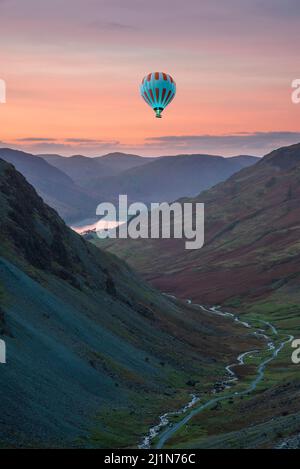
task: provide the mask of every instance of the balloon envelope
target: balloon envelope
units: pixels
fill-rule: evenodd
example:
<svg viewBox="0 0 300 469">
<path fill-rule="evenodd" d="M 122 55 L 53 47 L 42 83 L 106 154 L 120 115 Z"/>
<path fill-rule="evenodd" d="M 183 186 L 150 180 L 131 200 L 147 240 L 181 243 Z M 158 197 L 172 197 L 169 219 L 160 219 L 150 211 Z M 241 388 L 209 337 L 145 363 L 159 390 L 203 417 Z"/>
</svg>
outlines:
<svg viewBox="0 0 300 469">
<path fill-rule="evenodd" d="M 150 73 L 144 77 L 140 86 L 140 91 L 141 95 L 148 105 L 150 105 L 156 113 L 156 117 L 161 118 L 161 113 L 165 108 L 173 99 L 176 93 L 176 84 L 171 76 L 163 72 L 154 72 Z"/>
</svg>

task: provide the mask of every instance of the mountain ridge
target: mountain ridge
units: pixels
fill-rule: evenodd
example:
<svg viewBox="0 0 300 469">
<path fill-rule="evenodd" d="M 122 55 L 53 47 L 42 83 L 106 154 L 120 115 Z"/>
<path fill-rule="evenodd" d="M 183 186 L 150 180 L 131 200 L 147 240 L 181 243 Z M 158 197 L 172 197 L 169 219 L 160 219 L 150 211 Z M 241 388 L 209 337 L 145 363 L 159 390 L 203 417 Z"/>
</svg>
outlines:
<svg viewBox="0 0 300 469">
<path fill-rule="evenodd" d="M 198 192 L 199 183 L 198 178 L 202 178 L 205 188 L 227 177 L 242 166 L 252 164 L 256 161 L 255 157 L 236 157 L 227 162 L 220 156 L 218 168 L 213 168 L 213 157 L 205 163 L 204 161 L 193 165 L 193 156 L 187 157 L 175 157 L 149 158 L 116 152 L 93 158 L 89 158 L 82 155 L 75 155 L 71 157 L 63 157 L 59 155 L 46 155 L 40 156 L 3 147 L 0 151 L 0 157 L 15 165 L 16 169 L 23 173 L 30 183 L 34 186 L 45 201 L 51 206 L 70 224 L 75 224 L 95 217 L 96 208 L 102 201 L 116 202 L 120 193 L 128 193 L 130 200 L 146 202 L 171 200 L 179 196 L 194 195 Z M 194 182 L 192 192 L 190 186 L 185 180 L 190 177 Z M 162 161 L 162 169 L 157 168 L 158 160 Z M 205 165 L 211 165 L 211 169 L 205 169 Z M 201 175 L 202 170 L 207 173 Z M 182 166 L 178 167 L 178 161 Z M 197 155 L 196 160 L 200 161 Z"/>
<path fill-rule="evenodd" d="M 162 156 L 144 164 L 103 180 L 101 184 L 97 188 L 97 182 L 91 184 L 91 190 L 95 193 L 99 189 L 102 199 L 117 200 L 119 193 L 127 194 L 130 201 L 140 201 L 145 203 L 166 201 L 170 202 L 178 198 L 186 196 L 193 196 L 225 179 L 243 167 L 256 163 L 258 159 L 249 156 L 247 160 L 243 157 L 224 158 L 220 156 L 200 154 L 186 154 L 172 156 Z"/>
</svg>

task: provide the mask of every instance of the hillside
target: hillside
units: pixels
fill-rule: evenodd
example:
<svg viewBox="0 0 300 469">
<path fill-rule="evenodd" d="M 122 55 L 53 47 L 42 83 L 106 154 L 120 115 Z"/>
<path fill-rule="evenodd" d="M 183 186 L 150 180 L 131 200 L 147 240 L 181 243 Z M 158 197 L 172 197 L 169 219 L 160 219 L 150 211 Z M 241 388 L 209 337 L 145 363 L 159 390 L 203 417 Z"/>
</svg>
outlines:
<svg viewBox="0 0 300 469">
<path fill-rule="evenodd" d="M 166 291 L 177 291 L 184 297 L 188 297 L 211 304 L 228 302 L 232 299 L 252 300 L 266 297 L 277 290 L 291 294 L 296 294 L 300 283 L 299 264 L 300 249 L 299 238 L 300 203 L 300 144 L 271 152 L 255 165 L 240 171 L 224 182 L 201 194 L 191 201 L 205 202 L 205 246 L 200 250 L 186 252 L 181 240 L 115 242 L 110 244 L 109 249 L 123 257 L 156 285 Z M 182 198 L 183 203 L 190 200 Z"/>
<path fill-rule="evenodd" d="M 199 317 L 199 312 L 181 303 L 170 300 L 145 284 L 127 266 L 112 255 L 101 251 L 69 229 L 53 209 L 49 208 L 20 174 L 9 164 L 0 159 L 0 332 L 7 345 L 7 363 L 1 366 L 0 409 L 1 447 L 121 447 L 136 446 L 148 429 L 166 409 L 175 409 L 190 400 L 190 392 L 206 392 L 224 373 L 224 364 L 233 360 L 237 353 L 257 346 L 259 342 L 243 328 L 204 312 Z"/>
<path fill-rule="evenodd" d="M 119 194 L 127 194 L 130 201 L 140 201 L 146 203 L 168 201 L 172 201 L 184 196 L 194 196 L 203 190 L 208 188 L 227 178 L 247 165 L 258 161 L 254 156 L 252 160 L 247 160 L 236 158 L 226 158 L 210 155 L 182 155 L 161 157 L 145 165 L 134 168 L 124 172 L 118 176 L 108 178 L 101 183 L 98 187 L 103 199 L 112 200 L 116 200 Z M 92 183 L 91 188 L 96 193 L 97 187 Z"/>
<path fill-rule="evenodd" d="M 47 204 L 56 209 L 60 215 L 68 222 L 74 221 L 94 215 L 97 204 L 96 200 L 81 188 L 74 183 L 74 181 L 63 172 L 49 164 L 41 158 L 35 156 L 31 154 L 16 150 L 5 148 L 0 149 L 0 158 L 14 165 L 17 170 L 21 172 L 34 187 Z"/>
</svg>

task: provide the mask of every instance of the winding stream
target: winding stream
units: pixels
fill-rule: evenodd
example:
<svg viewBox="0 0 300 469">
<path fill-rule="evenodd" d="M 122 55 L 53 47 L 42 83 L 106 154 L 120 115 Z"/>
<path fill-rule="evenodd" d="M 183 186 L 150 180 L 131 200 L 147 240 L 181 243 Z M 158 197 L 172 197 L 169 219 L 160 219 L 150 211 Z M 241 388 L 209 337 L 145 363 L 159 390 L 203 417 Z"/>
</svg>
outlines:
<svg viewBox="0 0 300 469">
<path fill-rule="evenodd" d="M 160 435 L 157 443 L 155 447 L 158 449 L 162 449 L 168 440 L 181 428 L 196 415 L 215 404 L 235 397 L 246 395 L 254 391 L 259 383 L 264 379 L 265 370 L 267 365 L 276 358 L 285 345 L 293 340 L 294 336 L 289 336 L 277 346 L 272 341 L 265 333 L 265 329 L 261 329 L 253 333 L 268 340 L 267 346 L 269 351 L 272 351 L 272 355 L 266 359 L 258 366 L 256 376 L 250 384 L 247 389 L 223 396 L 215 397 L 199 406 L 195 407 L 200 398 L 195 395 L 191 395 L 191 399 L 189 403 L 177 411 L 166 413 L 159 417 L 159 423 L 155 426 L 150 428 L 148 435 L 144 437 L 141 443 L 138 447 L 140 449 L 151 449 L 151 444 L 153 439 Z M 255 353 L 259 353 L 261 350 L 253 350 L 240 354 L 237 358 L 237 363 L 231 364 L 225 367 L 225 369 L 229 377 L 222 382 L 223 389 L 227 389 L 231 387 L 232 383 L 238 381 L 238 377 L 233 370 L 236 366 L 245 365 L 245 358 Z M 221 316 L 230 318 L 236 322 L 248 328 L 254 328 L 249 323 L 240 320 L 239 317 L 231 313 L 221 311 L 219 306 L 215 306 L 208 309 L 204 305 L 193 304 L 191 300 L 186 300 L 187 304 L 198 307 L 207 312 Z M 274 325 L 265 321 L 259 321 L 271 329 L 273 335 L 278 335 L 278 332 Z M 179 421 L 172 425 L 170 423 L 170 417 L 182 414 L 186 415 Z M 172 295 L 165 295 L 175 299 L 177 298 Z"/>
</svg>

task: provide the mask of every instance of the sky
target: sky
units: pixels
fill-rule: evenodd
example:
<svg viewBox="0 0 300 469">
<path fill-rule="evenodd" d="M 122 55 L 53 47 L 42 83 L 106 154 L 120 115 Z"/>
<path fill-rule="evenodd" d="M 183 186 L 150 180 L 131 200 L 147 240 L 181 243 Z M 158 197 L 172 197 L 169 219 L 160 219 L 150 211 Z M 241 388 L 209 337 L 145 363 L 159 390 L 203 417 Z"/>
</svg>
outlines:
<svg viewBox="0 0 300 469">
<path fill-rule="evenodd" d="M 8 146 L 36 153 L 83 154 L 94 156 L 116 151 L 152 156 L 185 153 L 208 153 L 225 155 L 246 154 L 262 155 L 280 146 L 300 142 L 300 105 L 291 103 L 292 81 L 300 77 L 299 46 L 300 0 L 116 0 L 0 0 L 0 79 L 5 80 L 7 89 L 6 104 L 0 104 L 0 147 Z M 159 119 L 155 119 L 153 112 L 139 96 L 139 85 L 143 77 L 151 71 L 163 71 L 172 75 L 177 85 L 177 96 Z"/>
</svg>

